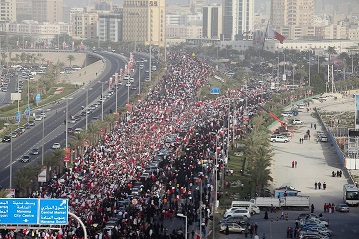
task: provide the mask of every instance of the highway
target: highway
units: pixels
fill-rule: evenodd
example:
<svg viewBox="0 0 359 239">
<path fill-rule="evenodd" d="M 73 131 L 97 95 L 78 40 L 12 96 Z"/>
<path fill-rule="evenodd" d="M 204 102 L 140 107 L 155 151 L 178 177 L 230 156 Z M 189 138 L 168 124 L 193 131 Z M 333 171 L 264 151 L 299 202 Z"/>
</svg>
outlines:
<svg viewBox="0 0 359 239">
<path fill-rule="evenodd" d="M 65 146 L 65 126 L 64 121 L 66 117 L 66 101 L 68 101 L 68 115 L 78 115 L 82 110 L 81 106 L 86 106 L 86 88 L 93 88 L 87 92 L 89 105 L 101 97 L 101 82 L 94 81 L 89 84 L 84 86 L 84 89 L 80 89 L 67 99 L 60 100 L 60 104 L 55 104 L 47 106 L 42 109 L 46 114 L 46 118 L 44 122 L 40 121 L 36 121 L 36 125 L 31 128 L 18 138 L 13 138 L 12 147 L 12 155 L 13 175 L 12 186 L 14 189 L 14 176 L 17 170 L 22 167 L 41 163 L 41 154 L 37 155 L 31 155 L 31 163 L 23 163 L 19 162 L 20 157 L 29 152 L 34 147 L 39 147 L 41 153 L 42 138 L 43 132 L 42 130 L 44 126 L 44 147 L 45 155 L 50 151 L 54 142 L 60 143 L 63 149 Z M 101 55 L 106 62 L 106 67 L 97 80 L 103 82 L 104 94 L 108 91 L 108 79 L 117 72 L 120 68 L 124 69 L 126 62 L 116 54 L 112 53 L 102 52 Z M 10 184 L 10 172 L 9 168 L 10 164 L 10 143 L 1 143 L 0 146 L 0 185 L 4 188 L 8 188 Z M 124 83 L 118 90 L 118 108 L 127 103 L 127 88 Z M 111 97 L 104 102 L 104 114 L 108 114 L 111 110 L 115 113 L 115 93 Z M 88 115 L 88 123 L 95 117 L 101 118 L 101 104 L 94 112 Z M 68 123 L 68 127 L 79 128 L 84 128 L 85 124 L 85 117 L 83 116 L 80 121 L 73 124 Z M 133 76 L 135 81 L 133 84 L 138 85 L 138 74 L 137 70 Z M 135 94 L 139 89 L 129 91 L 130 95 Z M 141 82 L 145 77 L 141 70 Z M 13 130 L 17 127 L 13 125 Z"/>
</svg>

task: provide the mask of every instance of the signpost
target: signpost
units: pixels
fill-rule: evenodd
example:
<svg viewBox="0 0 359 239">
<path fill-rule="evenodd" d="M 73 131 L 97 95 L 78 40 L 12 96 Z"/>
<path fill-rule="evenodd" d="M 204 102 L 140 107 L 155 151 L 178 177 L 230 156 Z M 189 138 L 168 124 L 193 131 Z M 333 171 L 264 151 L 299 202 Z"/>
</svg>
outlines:
<svg viewBox="0 0 359 239">
<path fill-rule="evenodd" d="M 68 211 L 68 199 L 43 199 L 21 198 L 5 198 L 0 200 L 0 224 L 9 225 L 29 225 L 33 224 L 48 225 L 67 225 L 69 212 Z"/>
<path fill-rule="evenodd" d="M 210 93 L 211 94 L 220 94 L 220 88 L 211 88 Z"/>
</svg>

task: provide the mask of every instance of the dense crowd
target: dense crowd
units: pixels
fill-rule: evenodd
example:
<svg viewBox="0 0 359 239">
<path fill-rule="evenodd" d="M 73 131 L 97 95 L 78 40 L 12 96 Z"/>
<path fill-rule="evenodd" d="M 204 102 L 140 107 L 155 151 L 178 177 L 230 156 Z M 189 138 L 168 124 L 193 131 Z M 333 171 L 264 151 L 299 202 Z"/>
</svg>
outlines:
<svg viewBox="0 0 359 239">
<path fill-rule="evenodd" d="M 264 99 L 262 89 L 248 89 L 245 95 L 242 89 L 234 89 L 213 100 L 198 100 L 198 89 L 207 84 L 207 78 L 213 74 L 213 69 L 200 59 L 173 53 L 168 56 L 168 72 L 150 92 L 146 99 L 133 106 L 126 114 L 121 116 L 114 129 L 104 134 L 98 144 L 87 147 L 83 155 L 78 156 L 73 167 L 68 170 L 62 178 L 54 178 L 32 196 L 46 198 L 68 198 L 71 210 L 82 219 L 86 226 L 89 238 L 121 238 L 125 239 L 164 238 L 183 238 L 184 224 L 179 225 L 175 228 L 168 228 L 166 222 L 173 220 L 179 212 L 187 216 L 189 225 L 195 224 L 196 232 L 206 234 L 205 226 L 209 219 L 212 209 L 214 183 L 212 179 L 216 168 L 219 180 L 221 170 L 228 160 L 225 156 L 229 141 L 242 136 L 251 127 L 241 128 L 244 113 L 250 117 L 256 112 L 258 104 L 262 103 Z M 38 238 L 83 238 L 84 234 L 78 222 L 71 219 L 69 225 L 64 227 L 59 231 L 27 231 L 27 235 L 32 235 Z M 158 167 L 144 177 L 144 171 L 156 158 L 159 162 Z M 110 227 L 105 225 L 115 217 L 117 224 Z M 138 193 L 133 194 L 135 184 L 141 184 Z M 229 132 L 228 128 L 229 124 L 233 126 Z"/>
</svg>

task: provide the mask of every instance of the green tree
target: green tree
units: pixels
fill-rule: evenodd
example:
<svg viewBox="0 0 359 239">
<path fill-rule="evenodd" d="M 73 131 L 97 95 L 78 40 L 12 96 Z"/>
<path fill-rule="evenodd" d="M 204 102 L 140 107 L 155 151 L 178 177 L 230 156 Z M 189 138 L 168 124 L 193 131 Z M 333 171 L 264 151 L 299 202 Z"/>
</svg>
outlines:
<svg viewBox="0 0 359 239">
<path fill-rule="evenodd" d="M 76 58 L 72 55 L 68 55 L 67 60 L 70 62 L 70 66 L 72 66 L 72 63 L 75 59 Z"/>
</svg>

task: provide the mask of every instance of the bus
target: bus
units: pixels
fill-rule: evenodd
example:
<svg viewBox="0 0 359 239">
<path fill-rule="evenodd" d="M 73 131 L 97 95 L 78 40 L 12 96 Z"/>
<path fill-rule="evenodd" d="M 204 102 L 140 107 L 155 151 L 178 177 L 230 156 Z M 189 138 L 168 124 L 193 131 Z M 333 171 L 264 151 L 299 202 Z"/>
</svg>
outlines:
<svg viewBox="0 0 359 239">
<path fill-rule="evenodd" d="M 357 186 L 353 184 L 345 184 L 343 187 L 343 202 L 347 204 L 349 206 L 358 206 L 359 204 L 359 192 Z"/>
</svg>

